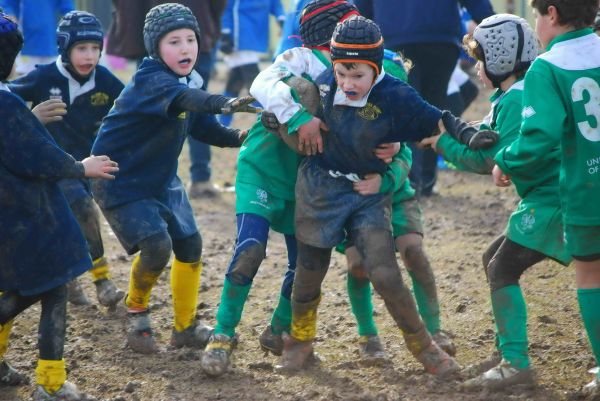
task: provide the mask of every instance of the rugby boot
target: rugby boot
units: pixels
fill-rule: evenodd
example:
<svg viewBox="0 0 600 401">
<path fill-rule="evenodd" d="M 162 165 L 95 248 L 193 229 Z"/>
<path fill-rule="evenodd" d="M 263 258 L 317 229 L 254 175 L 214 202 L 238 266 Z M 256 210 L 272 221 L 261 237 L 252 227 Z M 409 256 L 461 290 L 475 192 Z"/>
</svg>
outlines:
<svg viewBox="0 0 600 401">
<path fill-rule="evenodd" d="M 522 385 L 533 386 L 535 383 L 535 376 L 532 368 L 518 369 L 512 366 L 508 361 L 503 359 L 499 364 L 476 377 L 468 380 L 462 385 L 466 389 L 480 389 L 499 390 L 516 385 Z"/>
</svg>

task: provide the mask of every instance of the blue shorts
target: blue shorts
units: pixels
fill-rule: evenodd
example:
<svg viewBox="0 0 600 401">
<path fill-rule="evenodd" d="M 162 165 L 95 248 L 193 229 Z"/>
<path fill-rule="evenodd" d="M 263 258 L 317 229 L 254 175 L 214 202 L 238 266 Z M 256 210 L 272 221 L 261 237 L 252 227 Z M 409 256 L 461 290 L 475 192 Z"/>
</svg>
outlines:
<svg viewBox="0 0 600 401">
<path fill-rule="evenodd" d="M 149 237 L 162 232 L 167 232 L 173 240 L 186 238 L 198 232 L 191 206 L 182 184 L 177 176 L 166 190 L 158 197 L 142 199 L 107 209 L 102 209 L 104 215 L 121 244 L 129 254 L 134 254 L 139 250 L 138 245 L 141 241 Z"/>
<path fill-rule="evenodd" d="M 66 198 L 70 206 L 79 200 L 88 198 L 92 198 L 89 181 L 88 179 L 64 179 L 57 182 L 59 186 Z"/>
<path fill-rule="evenodd" d="M 322 248 L 332 248 L 339 244 L 345 237 L 346 232 L 350 233 L 354 230 L 367 228 L 384 229 L 391 232 L 391 194 L 361 195 L 353 189 L 353 183 L 344 177 L 335 178 L 309 158 L 305 158 L 300 166 L 296 186 L 296 210 L 295 214 L 296 236 L 299 241 L 312 246 Z"/>
</svg>

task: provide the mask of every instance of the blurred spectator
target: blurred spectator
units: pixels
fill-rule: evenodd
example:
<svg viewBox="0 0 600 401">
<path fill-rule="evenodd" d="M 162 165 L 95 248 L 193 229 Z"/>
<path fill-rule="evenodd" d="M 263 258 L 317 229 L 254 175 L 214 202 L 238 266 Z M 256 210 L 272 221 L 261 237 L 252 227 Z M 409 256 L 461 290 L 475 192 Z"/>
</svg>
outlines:
<svg viewBox="0 0 600 401">
<path fill-rule="evenodd" d="M 258 75 L 260 55 L 267 52 L 269 43 L 269 15 L 275 16 L 281 28 L 285 20 L 285 14 L 280 0 L 228 0 L 222 19 L 221 42 L 221 50 L 224 55 L 224 59 L 230 69 L 224 95 L 237 97 L 243 88 L 249 89 L 254 79 Z M 231 123 L 232 115 L 222 115 L 220 119 L 222 124 L 227 125 Z"/>
<path fill-rule="evenodd" d="M 461 19 L 458 0 L 354 0 L 363 16 L 374 20 L 380 27 L 385 40 L 386 48 L 401 52 L 403 56 L 412 61 L 413 67 L 409 73 L 409 83 L 430 103 L 442 109 L 447 109 L 447 92 L 449 80 L 458 60 L 461 41 Z M 437 154 L 431 150 L 421 150 L 411 146 L 413 150 L 413 162 L 410 178 L 418 196 L 431 196 L 436 181 L 437 169 Z M 476 23 L 494 13 L 490 0 L 461 0 L 460 2 L 469 12 Z"/>
<path fill-rule="evenodd" d="M 283 25 L 281 37 L 277 48 L 274 54 L 273 59 L 288 49 L 302 46 L 302 42 L 299 33 L 300 16 L 304 7 L 310 0 L 295 0 L 293 5 L 290 10 L 286 15 L 284 24 Z"/>
<path fill-rule="evenodd" d="M 0 0 L 0 7 L 4 9 L 4 13 L 17 19 L 23 33 L 25 43 L 16 63 L 16 75 L 22 75 L 31 71 L 39 64 L 47 64 L 53 62 L 57 56 L 57 46 L 56 27 L 59 20 L 63 15 L 74 9 L 73 0 Z"/>
</svg>

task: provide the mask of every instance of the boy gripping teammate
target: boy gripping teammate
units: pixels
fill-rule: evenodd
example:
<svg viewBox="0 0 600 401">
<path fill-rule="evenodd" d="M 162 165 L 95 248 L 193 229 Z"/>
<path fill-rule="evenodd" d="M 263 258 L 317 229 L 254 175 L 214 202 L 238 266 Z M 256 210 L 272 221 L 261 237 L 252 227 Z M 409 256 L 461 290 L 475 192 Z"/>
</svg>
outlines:
<svg viewBox="0 0 600 401">
<path fill-rule="evenodd" d="M 46 127 L 60 147 L 77 159 L 81 159 L 90 154 L 91 148 L 102 119 L 107 114 L 124 85 L 106 68 L 98 65 L 102 48 L 104 34 L 100 23 L 94 15 L 81 11 L 73 11 L 66 14 L 60 21 L 57 29 L 59 58 L 53 63 L 39 66 L 28 74 L 10 83 L 9 89 L 34 106 L 50 99 L 57 101 L 56 108 L 66 107 L 66 113 L 60 121 L 47 123 Z M 99 216 L 93 200 L 88 179 L 69 179 L 58 182 L 86 237 L 93 262 L 93 267 L 90 271 L 96 288 L 97 299 L 101 305 L 113 308 L 124 297 L 124 292 L 118 289 L 110 278 L 108 265 L 104 255 Z M 69 301 L 78 305 L 90 303 L 75 278 L 68 286 Z"/>
<path fill-rule="evenodd" d="M 134 351 L 142 353 L 156 353 L 157 348 L 151 326 L 148 307 L 151 290 L 168 262 L 173 249 L 175 256 L 171 270 L 171 287 L 173 295 L 174 323 L 170 344 L 177 347 L 186 346 L 204 347 L 213 329 L 196 321 L 195 316 L 200 282 L 202 241 L 195 222 L 192 209 L 182 184 L 177 174 L 177 159 L 188 134 L 207 143 L 224 147 L 240 147 L 244 132 L 224 127 L 217 122 L 213 114 L 257 110 L 249 105 L 253 98 L 230 99 L 219 95 L 211 95 L 200 89 L 203 80 L 193 69 L 197 60 L 200 32 L 196 19 L 188 7 L 175 3 L 165 3 L 152 8 L 147 14 L 144 27 L 144 43 L 150 57 L 144 60 L 104 121 L 92 149 L 93 153 L 108 154 L 122 163 L 120 173 L 109 185 L 94 183 L 92 191 L 104 215 L 127 252 L 133 254 L 140 251 L 133 261 L 126 304 L 128 308 L 129 325 L 127 343 Z"/>
<path fill-rule="evenodd" d="M 528 354 L 526 303 L 519 285 L 520 276 L 530 267 L 548 257 L 565 265 L 569 265 L 571 259 L 564 246 L 558 185 L 560 162 L 560 151 L 558 146 L 546 153 L 540 163 L 544 168 L 525 172 L 520 171 L 512 176 L 517 191 L 522 199 L 510 219 L 505 233 L 492 242 L 483 255 L 483 263 L 490 286 L 492 310 L 496 326 L 498 352 L 477 366 L 484 373 L 464 383 L 467 388 L 483 387 L 493 389 L 501 389 L 514 384 L 531 384 L 535 381 Z M 482 21 L 472 35 L 465 36 L 464 42 L 468 53 L 478 61 L 478 73 L 483 83 L 497 89 L 491 98 L 492 108 L 481 127 L 494 129 L 500 136 L 499 142 L 492 148 L 482 151 L 471 151 L 445 135 L 427 139 L 444 158 L 462 170 L 482 174 L 491 174 L 496 153 L 511 144 L 518 138 L 521 121 L 523 86 L 523 77 L 538 53 L 537 37 L 525 20 L 519 17 L 507 14 L 498 14 Z"/>
<path fill-rule="evenodd" d="M 13 369 L 4 359 L 14 318 L 35 303 L 42 302 L 38 338 L 39 357 L 36 369 L 37 388 L 32 399 L 36 401 L 80 400 L 82 396 L 74 384 L 66 381 L 66 371 L 63 356 L 66 325 L 66 283 L 90 268 L 92 263 L 84 237 L 56 181 L 63 178 L 83 179 L 83 177 L 114 178 L 109 174 L 118 170 L 117 165 L 105 156 L 91 156 L 79 162 L 59 148 L 52 138 L 19 97 L 11 93 L 4 82 L 14 69 L 15 59 L 23 44 L 23 38 L 16 24 L 0 12 L 0 122 L 0 218 L 3 228 L 0 232 L 0 353 L 0 387 L 17 385 L 27 382 L 27 378 Z"/>
<path fill-rule="evenodd" d="M 265 256 L 269 229 L 284 233 L 288 254 L 288 266 L 278 301 L 269 326 L 265 328 L 259 339 L 262 348 L 281 356 L 283 345 L 280 333 L 289 330 L 291 318 L 291 305 L 290 300 L 296 262 L 296 240 L 294 234 L 294 213 L 295 201 L 294 190 L 298 165 L 301 157 L 276 136 L 268 132 L 263 125 L 267 113 L 263 113 L 251 129 L 238 157 L 238 172 L 236 178 L 236 208 L 238 227 L 235 251 L 227 271 L 217 316 L 217 326 L 202 358 L 202 367 L 206 373 L 215 376 L 225 373 L 229 364 L 235 330 L 240 321 L 244 305 L 254 278 Z M 357 14 L 356 8 L 346 1 L 334 0 L 315 0 L 305 6 L 301 22 L 301 36 L 305 47 L 290 49 L 278 57 L 273 64 L 259 74 L 252 85 L 251 93 L 267 110 L 275 112 L 277 117 L 287 124 L 289 135 L 296 135 L 296 131 L 305 130 L 314 117 L 299 102 L 292 88 L 285 83 L 292 77 L 302 76 L 313 80 L 330 65 L 328 44 L 336 24 L 341 20 Z"/>
<path fill-rule="evenodd" d="M 598 7 L 597 0 L 532 0 L 532 5 L 536 15 L 536 31 L 541 43 L 548 50 L 534 61 L 525 78 L 521 132 L 516 142 L 496 155 L 496 165 L 493 172 L 495 183 L 500 186 L 510 186 L 510 178 L 521 174 L 542 173 L 546 164 L 546 155 L 558 149 L 561 156 L 560 179 L 560 192 L 566 247 L 573 259 L 576 272 L 577 293 L 581 314 L 597 363 L 600 363 L 600 294 L 600 215 L 595 207 L 600 189 L 600 107 L 597 102 L 600 95 L 600 40 L 591 29 Z M 583 389 L 586 393 L 598 395 L 600 382 L 597 376 Z"/>
<path fill-rule="evenodd" d="M 458 369 L 457 363 L 434 342 L 420 319 L 412 296 L 403 284 L 395 257 L 390 226 L 390 196 L 382 194 L 364 196 L 354 190 L 353 182 L 355 178 L 374 173 L 385 174 L 386 165 L 370 151 L 384 142 L 420 140 L 442 128 L 442 113 L 422 100 L 410 86 L 382 72 L 383 40 L 376 24 L 362 17 L 354 17 L 337 25 L 331 43 L 331 54 L 334 66 L 319 76 L 316 82 L 320 92 L 323 111 L 319 114 L 330 129 L 328 135 L 299 138 L 300 145 L 308 146 L 316 156 L 305 158 L 300 166 L 296 188 L 296 233 L 298 240 L 298 263 L 292 296 L 292 316 L 291 337 L 287 337 L 280 368 L 287 371 L 301 369 L 312 355 L 312 342 L 316 334 L 316 313 L 320 298 L 320 286 L 328 268 L 332 247 L 341 242 L 346 230 L 356 246 L 371 282 L 384 299 L 386 306 L 403 332 L 408 348 L 430 373 L 445 375 Z M 444 120 L 454 135 L 473 144 L 487 143 L 491 138 L 484 131 L 473 136 L 451 113 L 444 113 Z M 317 154 L 321 147 L 324 153 Z"/>
</svg>

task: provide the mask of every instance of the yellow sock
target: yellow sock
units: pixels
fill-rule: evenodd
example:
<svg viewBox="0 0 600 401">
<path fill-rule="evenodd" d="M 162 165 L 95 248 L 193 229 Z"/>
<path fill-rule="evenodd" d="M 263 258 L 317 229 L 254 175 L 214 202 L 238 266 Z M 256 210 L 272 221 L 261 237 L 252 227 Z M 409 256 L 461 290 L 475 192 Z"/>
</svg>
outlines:
<svg viewBox="0 0 600 401">
<path fill-rule="evenodd" d="M 108 263 L 105 257 L 101 257 L 94 260 L 92 269 L 89 272 L 91 273 L 94 282 L 104 279 L 110 279 Z"/>
<path fill-rule="evenodd" d="M 171 283 L 174 314 L 174 326 L 177 331 L 182 331 L 191 326 L 194 322 L 196 311 L 202 266 L 201 261 L 193 263 L 187 263 L 179 261 L 175 258 L 171 270 Z"/>
<path fill-rule="evenodd" d="M 11 330 L 13 322 L 13 320 L 11 320 L 0 326 L 0 361 L 1 361 L 8 348 L 8 343 Z"/>
<path fill-rule="evenodd" d="M 316 300 L 301 304 L 301 308 L 293 308 L 292 314 L 291 333 L 292 337 L 300 341 L 312 341 L 316 337 L 317 323 L 317 310 L 321 299 L 320 295 Z M 297 306 L 300 303 L 296 303 Z"/>
<path fill-rule="evenodd" d="M 133 261 L 130 275 L 129 290 L 126 301 L 127 307 L 131 310 L 144 310 L 148 308 L 149 300 L 152 288 L 160 275 L 144 271 L 140 264 L 140 257 L 138 254 Z"/>
<path fill-rule="evenodd" d="M 52 394 L 59 390 L 65 382 L 67 377 L 64 359 L 58 360 L 45 360 L 39 359 L 36 371 L 36 376 L 37 384 L 43 386 L 46 391 L 50 394 Z"/>
</svg>

